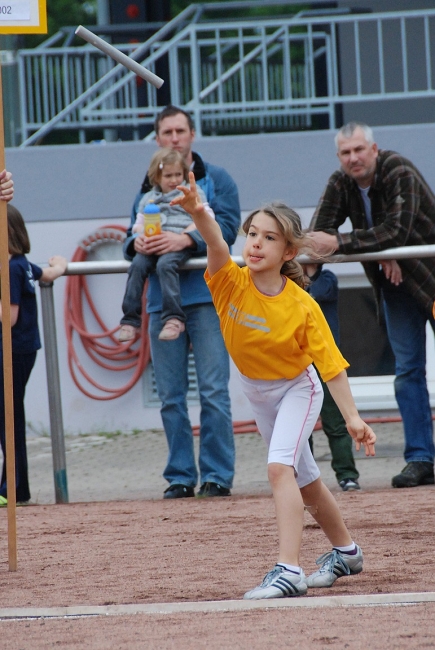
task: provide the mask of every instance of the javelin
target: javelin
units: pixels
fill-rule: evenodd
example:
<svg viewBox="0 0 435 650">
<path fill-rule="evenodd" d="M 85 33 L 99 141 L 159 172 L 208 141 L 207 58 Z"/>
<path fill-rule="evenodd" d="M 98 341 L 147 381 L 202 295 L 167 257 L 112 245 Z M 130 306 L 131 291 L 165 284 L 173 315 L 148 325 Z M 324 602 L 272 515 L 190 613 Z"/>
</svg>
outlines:
<svg viewBox="0 0 435 650">
<path fill-rule="evenodd" d="M 138 63 L 128 56 L 119 51 L 119 50 L 97 36 L 87 29 L 80 25 L 75 31 L 75 34 L 79 36 L 133 72 L 138 76 L 155 86 L 158 90 L 163 84 L 165 81 Z"/>
</svg>

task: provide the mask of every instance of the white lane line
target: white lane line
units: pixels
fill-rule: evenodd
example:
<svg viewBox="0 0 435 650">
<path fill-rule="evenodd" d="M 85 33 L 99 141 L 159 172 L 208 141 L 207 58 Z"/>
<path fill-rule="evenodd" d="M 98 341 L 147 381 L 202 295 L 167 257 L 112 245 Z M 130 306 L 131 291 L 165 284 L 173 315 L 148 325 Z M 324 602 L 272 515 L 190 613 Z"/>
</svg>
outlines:
<svg viewBox="0 0 435 650">
<path fill-rule="evenodd" d="M 0 620 L 38 618 L 130 615 L 137 614 L 174 614 L 179 613 L 245 611 L 260 609 L 279 609 L 293 607 L 322 608 L 329 607 L 353 607 L 411 605 L 422 603 L 435 602 L 435 592 L 420 592 L 416 593 L 378 594 L 362 595 L 305 597 L 274 599 L 253 601 L 245 600 L 210 601 L 149 604 L 135 604 L 96 606 L 76 606 L 41 608 L 0 608 Z"/>
</svg>

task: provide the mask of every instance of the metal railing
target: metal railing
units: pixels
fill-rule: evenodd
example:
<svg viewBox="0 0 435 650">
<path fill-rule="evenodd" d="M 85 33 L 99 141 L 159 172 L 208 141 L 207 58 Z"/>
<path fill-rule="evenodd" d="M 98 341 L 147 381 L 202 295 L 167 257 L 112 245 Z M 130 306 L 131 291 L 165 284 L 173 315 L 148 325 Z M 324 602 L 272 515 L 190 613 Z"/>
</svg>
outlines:
<svg viewBox="0 0 435 650">
<path fill-rule="evenodd" d="M 166 82 L 171 103 L 182 106 L 194 114 L 198 135 L 256 132 L 316 127 L 318 117 L 322 117 L 328 128 L 335 128 L 337 109 L 345 103 L 435 98 L 435 9 L 397 12 L 336 15 L 332 13 L 319 15 L 302 12 L 291 17 L 221 20 L 207 18 L 207 13 L 228 10 L 244 3 L 193 4 L 135 50 L 129 45 L 119 47 L 153 71 L 158 63 L 166 60 L 169 70 Z M 104 58 L 89 45 L 79 47 L 45 48 L 18 51 L 22 106 L 21 127 L 25 146 L 35 143 L 52 129 L 78 129 L 84 142 L 86 130 L 131 128 L 131 139 L 140 137 L 145 126 L 150 131 L 156 115 L 160 110 L 157 91 L 152 87 L 138 89 L 134 74 Z M 270 0 L 269 5 L 280 4 L 279 0 Z"/>
<path fill-rule="evenodd" d="M 53 287 L 53 283 L 40 282 L 41 294 L 41 306 L 46 364 L 49 409 L 50 415 L 50 432 L 52 444 L 53 469 L 56 503 L 69 503 L 68 491 L 65 448 L 61 397 L 60 376 L 58 360 Z M 396 259 L 435 257 L 435 245 L 425 245 L 394 248 L 378 252 L 348 255 L 335 255 L 325 261 L 341 263 Z M 70 262 L 64 275 L 89 275 L 113 273 L 127 273 L 131 262 L 121 261 Z M 206 268 L 206 258 L 196 258 L 188 261 L 183 268 L 188 269 Z M 307 256 L 299 256 L 298 261 L 305 263 L 319 260 L 312 260 Z M 245 264 L 241 256 L 233 256 L 234 261 L 241 266 Z"/>
</svg>

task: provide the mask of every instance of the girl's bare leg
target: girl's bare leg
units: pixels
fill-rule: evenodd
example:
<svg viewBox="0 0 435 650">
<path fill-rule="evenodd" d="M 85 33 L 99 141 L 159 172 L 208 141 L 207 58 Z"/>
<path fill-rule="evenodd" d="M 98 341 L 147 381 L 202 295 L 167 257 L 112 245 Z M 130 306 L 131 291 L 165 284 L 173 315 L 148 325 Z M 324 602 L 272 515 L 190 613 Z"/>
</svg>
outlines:
<svg viewBox="0 0 435 650">
<path fill-rule="evenodd" d="M 269 463 L 268 468 L 268 474 L 273 493 L 276 512 L 279 540 L 279 549 L 278 562 L 299 566 L 299 556 L 302 537 L 304 513 L 304 506 L 299 488 L 296 481 L 293 467 L 278 463 Z"/>
<path fill-rule="evenodd" d="M 352 539 L 347 529 L 336 501 L 332 494 L 319 478 L 300 490 L 303 501 L 307 509 L 322 529 L 333 546 L 347 546 L 352 544 Z"/>
</svg>

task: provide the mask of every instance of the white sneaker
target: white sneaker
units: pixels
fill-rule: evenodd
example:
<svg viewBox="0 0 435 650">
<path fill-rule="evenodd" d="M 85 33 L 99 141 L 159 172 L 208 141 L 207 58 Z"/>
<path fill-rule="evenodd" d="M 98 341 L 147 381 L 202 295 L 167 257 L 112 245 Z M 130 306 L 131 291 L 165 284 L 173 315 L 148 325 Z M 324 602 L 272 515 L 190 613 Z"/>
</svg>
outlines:
<svg viewBox="0 0 435 650">
<path fill-rule="evenodd" d="M 273 569 L 267 573 L 262 583 L 258 586 L 244 594 L 244 599 L 260 599 L 277 598 L 297 596 L 306 594 L 307 590 L 306 578 L 302 569 L 300 574 L 296 574 L 276 564 Z"/>
<path fill-rule="evenodd" d="M 352 575 L 360 573 L 363 569 L 363 555 L 360 547 L 356 545 L 357 553 L 353 555 L 342 553 L 334 549 L 330 552 L 324 554 L 316 560 L 316 564 L 321 565 L 319 569 L 308 577 L 306 581 L 308 587 L 320 588 L 331 587 L 338 578 L 348 575 Z"/>
</svg>

